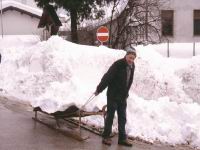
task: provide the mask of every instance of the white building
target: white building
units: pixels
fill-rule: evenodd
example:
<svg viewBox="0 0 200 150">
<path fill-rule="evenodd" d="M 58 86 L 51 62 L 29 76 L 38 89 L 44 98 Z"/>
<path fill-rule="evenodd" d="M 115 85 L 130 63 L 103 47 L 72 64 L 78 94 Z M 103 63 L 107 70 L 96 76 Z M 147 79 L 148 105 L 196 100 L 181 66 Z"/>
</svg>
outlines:
<svg viewBox="0 0 200 150">
<path fill-rule="evenodd" d="M 2 12 L 3 12 L 2 16 L 3 30 L 3 34 L 6 35 L 42 35 L 42 30 L 37 28 L 40 18 L 42 14 L 42 9 L 37 8 L 37 7 L 34 1 L 30 0 L 20 0 L 16 1 L 10 0 L 3 0 L 2 3 Z M 2 34 L 2 24 L 0 24 L 0 29 L 1 27 L 0 34 Z"/>
<path fill-rule="evenodd" d="M 200 42 L 200 0 L 163 0 L 167 2 L 165 2 L 161 9 L 162 29 L 162 36 L 166 37 L 168 38 L 170 42 Z"/>
</svg>

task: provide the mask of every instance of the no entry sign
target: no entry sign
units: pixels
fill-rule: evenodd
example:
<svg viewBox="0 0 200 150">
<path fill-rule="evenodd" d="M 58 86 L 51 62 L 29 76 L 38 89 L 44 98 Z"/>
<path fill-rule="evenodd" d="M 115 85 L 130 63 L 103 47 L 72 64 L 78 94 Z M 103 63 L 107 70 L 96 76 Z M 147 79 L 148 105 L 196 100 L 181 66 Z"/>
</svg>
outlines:
<svg viewBox="0 0 200 150">
<path fill-rule="evenodd" d="M 107 27 L 103 26 L 102 26 L 98 28 L 97 31 L 97 38 L 101 43 L 106 42 L 108 41 L 109 37 L 109 31 Z"/>
</svg>

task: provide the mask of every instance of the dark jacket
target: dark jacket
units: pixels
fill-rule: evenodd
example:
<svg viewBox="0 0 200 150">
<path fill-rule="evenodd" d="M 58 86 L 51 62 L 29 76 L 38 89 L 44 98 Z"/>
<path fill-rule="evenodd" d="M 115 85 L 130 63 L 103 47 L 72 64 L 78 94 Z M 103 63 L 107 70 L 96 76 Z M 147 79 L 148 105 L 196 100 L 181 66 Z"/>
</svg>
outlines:
<svg viewBox="0 0 200 150">
<path fill-rule="evenodd" d="M 131 72 L 130 79 L 127 87 L 127 69 L 126 69 L 128 64 L 127 63 L 124 57 L 123 59 L 122 59 L 120 59 L 113 63 L 111 67 L 109 69 L 104 75 L 101 80 L 101 81 L 97 87 L 96 92 L 101 93 L 107 86 L 108 88 L 107 93 L 108 99 L 125 99 L 128 97 L 128 93 L 132 83 L 133 79 L 134 71 L 135 67 L 134 63 L 131 70 Z"/>
</svg>

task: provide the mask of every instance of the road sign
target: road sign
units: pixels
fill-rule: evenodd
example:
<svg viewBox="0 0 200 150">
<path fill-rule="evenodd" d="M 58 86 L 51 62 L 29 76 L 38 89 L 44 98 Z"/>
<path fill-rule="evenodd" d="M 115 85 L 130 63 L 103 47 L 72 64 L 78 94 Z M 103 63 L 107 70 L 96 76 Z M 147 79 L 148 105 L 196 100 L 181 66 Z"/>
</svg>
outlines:
<svg viewBox="0 0 200 150">
<path fill-rule="evenodd" d="M 108 41 L 109 37 L 109 31 L 107 27 L 103 26 L 102 26 L 98 28 L 97 31 L 97 38 L 101 43 L 106 42 Z"/>
</svg>

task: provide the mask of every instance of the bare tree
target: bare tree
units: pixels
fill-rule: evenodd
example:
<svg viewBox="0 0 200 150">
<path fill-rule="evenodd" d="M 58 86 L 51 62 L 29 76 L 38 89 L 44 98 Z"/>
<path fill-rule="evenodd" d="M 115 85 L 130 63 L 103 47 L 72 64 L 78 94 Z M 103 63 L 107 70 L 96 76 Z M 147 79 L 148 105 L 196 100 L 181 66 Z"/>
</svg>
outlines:
<svg viewBox="0 0 200 150">
<path fill-rule="evenodd" d="M 160 28 L 160 19 L 161 21 L 160 14 L 160 6 L 162 5 L 159 0 L 129 0 L 126 6 L 119 16 L 115 18 L 113 16 L 117 10 L 117 6 L 116 6 L 120 0 L 115 0 L 113 7 L 113 9 L 109 29 L 110 27 L 110 34 L 109 47 L 117 49 L 124 49 L 133 45 L 142 44 L 154 43 L 158 43 L 161 41 Z"/>
</svg>

